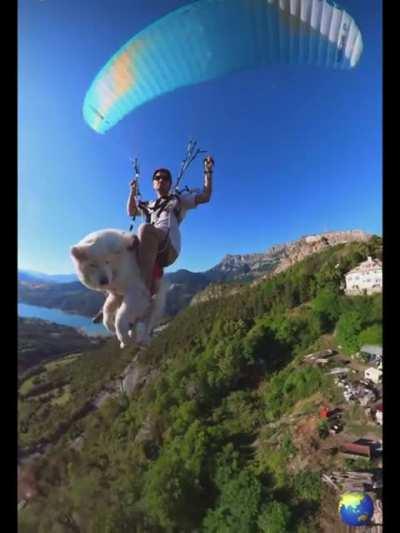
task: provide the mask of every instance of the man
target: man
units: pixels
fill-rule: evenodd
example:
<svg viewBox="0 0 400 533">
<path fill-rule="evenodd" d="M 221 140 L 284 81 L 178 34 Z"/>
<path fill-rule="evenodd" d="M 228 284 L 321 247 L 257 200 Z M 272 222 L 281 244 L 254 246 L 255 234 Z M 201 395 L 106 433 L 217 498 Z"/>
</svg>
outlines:
<svg viewBox="0 0 400 533">
<path fill-rule="evenodd" d="M 204 160 L 204 185 L 203 192 L 191 192 L 178 195 L 169 193 L 173 182 L 169 169 L 160 168 L 153 173 L 152 180 L 153 188 L 156 194 L 156 200 L 149 202 L 138 201 L 137 180 L 132 180 L 130 184 L 131 190 L 128 198 L 127 207 L 128 216 L 142 216 L 147 220 L 138 227 L 138 261 L 142 276 L 149 293 L 149 301 L 152 295 L 154 278 L 154 269 L 157 263 L 160 268 L 172 265 L 179 255 L 181 248 L 181 239 L 179 226 L 188 210 L 196 207 L 200 204 L 209 202 L 212 192 L 212 177 L 214 162 L 212 156 L 207 156 Z M 96 323 L 101 321 L 103 313 L 99 312 L 92 321 Z"/>
</svg>

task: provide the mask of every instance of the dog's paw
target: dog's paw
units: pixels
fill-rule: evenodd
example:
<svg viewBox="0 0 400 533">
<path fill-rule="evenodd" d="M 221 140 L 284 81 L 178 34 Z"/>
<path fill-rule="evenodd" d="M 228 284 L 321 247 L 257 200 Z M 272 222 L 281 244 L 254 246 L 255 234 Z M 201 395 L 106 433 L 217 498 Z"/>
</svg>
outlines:
<svg viewBox="0 0 400 533">
<path fill-rule="evenodd" d="M 120 344 L 120 348 L 123 349 L 126 347 L 125 343 L 121 341 Z"/>
</svg>

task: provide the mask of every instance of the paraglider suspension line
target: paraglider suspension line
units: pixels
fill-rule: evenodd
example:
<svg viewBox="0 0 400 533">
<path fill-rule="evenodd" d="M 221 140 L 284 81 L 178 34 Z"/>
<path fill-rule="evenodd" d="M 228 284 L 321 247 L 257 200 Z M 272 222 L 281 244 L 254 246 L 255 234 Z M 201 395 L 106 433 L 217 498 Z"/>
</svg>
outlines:
<svg viewBox="0 0 400 533">
<path fill-rule="evenodd" d="M 201 153 L 205 153 L 205 150 L 200 150 L 197 146 L 197 141 L 190 140 L 187 147 L 187 153 L 186 157 L 182 161 L 180 171 L 175 187 L 175 191 L 177 191 L 179 184 L 183 177 L 185 172 L 196 157 Z"/>
<path fill-rule="evenodd" d="M 137 184 L 137 196 L 141 196 L 141 194 L 139 188 L 139 182 L 140 172 L 138 159 L 137 157 L 134 159 L 130 159 L 133 165 L 135 175 L 135 179 Z M 136 218 L 135 214 L 131 217 L 132 219 L 132 223 L 130 224 L 129 231 L 133 231 L 134 223 L 136 219 Z"/>
</svg>

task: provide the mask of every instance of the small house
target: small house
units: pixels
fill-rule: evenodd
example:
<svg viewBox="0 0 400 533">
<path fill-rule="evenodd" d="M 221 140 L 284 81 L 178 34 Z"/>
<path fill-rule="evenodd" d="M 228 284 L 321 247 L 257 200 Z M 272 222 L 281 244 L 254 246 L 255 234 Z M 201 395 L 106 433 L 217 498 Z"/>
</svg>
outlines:
<svg viewBox="0 0 400 533">
<path fill-rule="evenodd" d="M 340 448 L 341 453 L 348 455 L 360 457 L 364 457 L 371 458 L 373 454 L 370 446 L 360 444 L 352 443 L 344 443 Z"/>
<path fill-rule="evenodd" d="M 374 367 L 371 367 L 366 370 L 364 374 L 365 378 L 371 381 L 375 384 L 379 384 L 381 382 L 382 378 L 382 370 L 378 369 Z"/>
<path fill-rule="evenodd" d="M 375 456 L 375 450 L 377 446 L 377 443 L 370 440 L 370 439 L 361 438 L 353 442 L 345 442 L 341 445 L 340 450 L 341 453 L 347 455 L 357 457 L 366 457 L 370 459 Z"/>
<path fill-rule="evenodd" d="M 361 263 L 345 275 L 345 292 L 347 295 L 372 294 L 382 292 L 383 281 L 382 280 L 382 262 L 378 259 L 372 259 L 372 257 L 368 257 L 367 260 Z"/>
</svg>

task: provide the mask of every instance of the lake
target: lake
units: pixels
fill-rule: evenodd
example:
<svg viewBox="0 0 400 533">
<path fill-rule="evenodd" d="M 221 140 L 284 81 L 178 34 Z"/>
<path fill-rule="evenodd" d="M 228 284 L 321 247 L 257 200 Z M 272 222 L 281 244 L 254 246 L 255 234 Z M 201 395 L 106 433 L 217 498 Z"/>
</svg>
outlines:
<svg viewBox="0 0 400 533">
<path fill-rule="evenodd" d="M 87 335 L 100 335 L 109 336 L 110 334 L 104 327 L 102 324 L 93 324 L 90 318 L 74 314 L 66 313 L 58 309 L 54 309 L 30 305 L 22 303 L 18 303 L 18 316 L 26 318 L 37 318 L 63 325 L 73 327 L 77 329 L 82 329 Z"/>
</svg>

